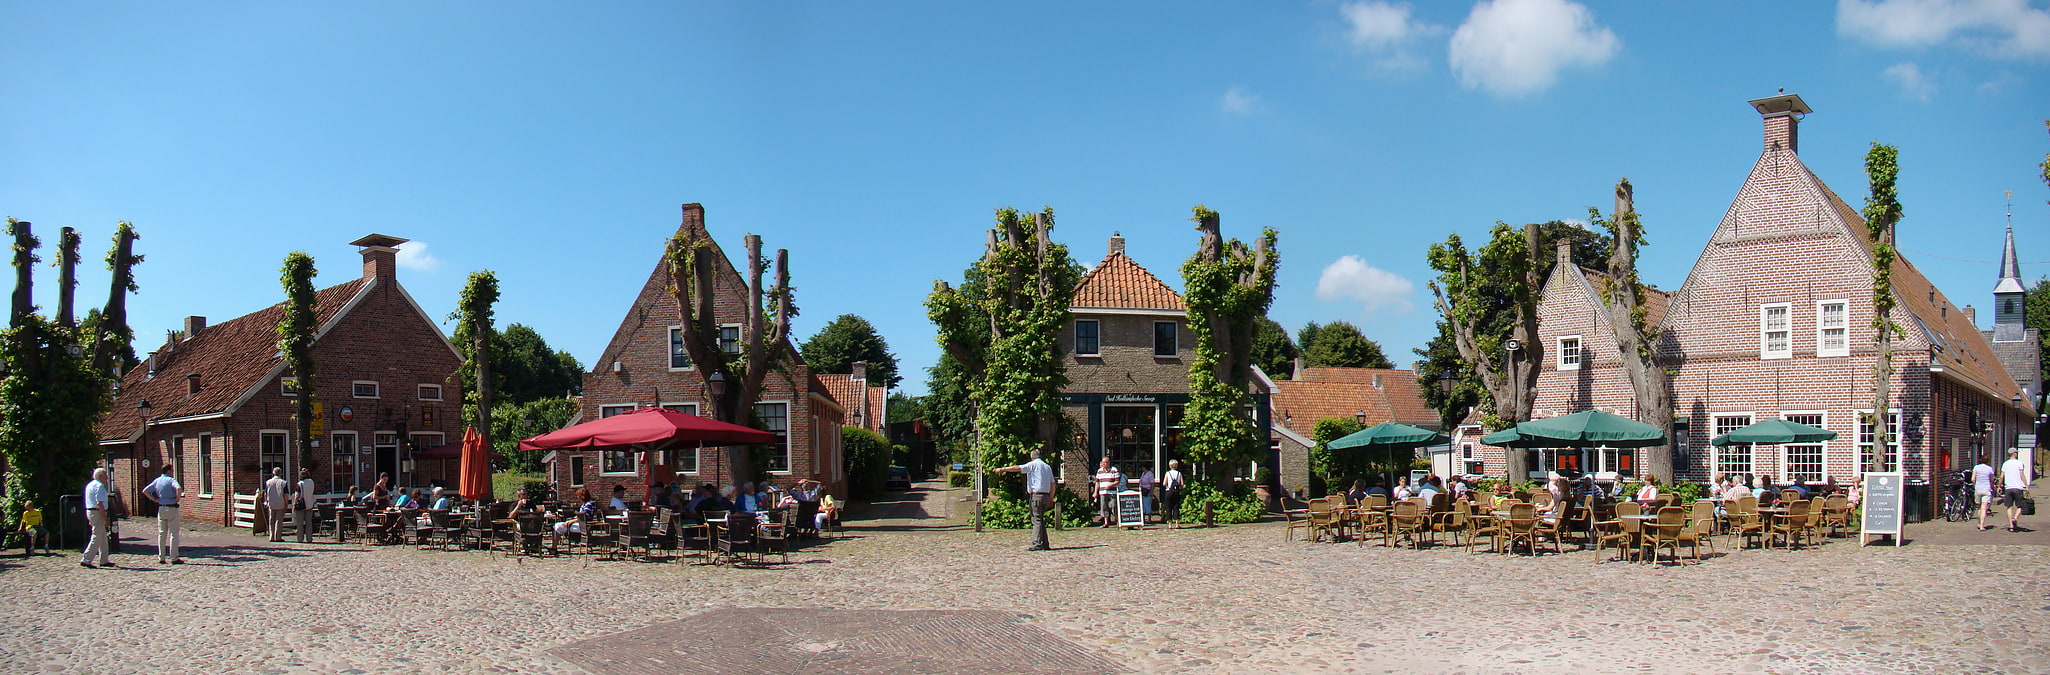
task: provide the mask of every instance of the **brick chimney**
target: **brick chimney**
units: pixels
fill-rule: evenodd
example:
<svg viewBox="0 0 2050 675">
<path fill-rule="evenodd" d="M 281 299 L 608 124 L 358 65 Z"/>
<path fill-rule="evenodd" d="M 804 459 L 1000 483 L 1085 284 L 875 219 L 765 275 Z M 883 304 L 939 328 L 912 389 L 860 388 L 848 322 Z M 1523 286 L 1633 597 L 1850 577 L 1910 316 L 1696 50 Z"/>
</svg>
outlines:
<svg viewBox="0 0 2050 675">
<path fill-rule="evenodd" d="M 1120 233 L 1114 231 L 1113 235 L 1108 241 L 1108 254 L 1120 254 L 1125 252 L 1125 240 Z"/>
<path fill-rule="evenodd" d="M 865 362 L 861 361 L 856 361 L 851 364 L 850 369 L 850 380 L 863 382 L 865 388 L 867 366 Z"/>
<path fill-rule="evenodd" d="M 1556 243 L 1556 261 L 1559 266 L 1569 266 L 1573 264 L 1573 243 L 1571 239 L 1562 239 Z"/>
<path fill-rule="evenodd" d="M 704 210 L 701 203 L 684 203 L 681 208 L 682 212 L 682 218 L 681 229 L 693 236 L 708 236 L 704 221 Z"/>
<path fill-rule="evenodd" d="M 406 243 L 407 239 L 374 233 L 352 241 L 351 245 L 362 247 L 361 252 L 364 261 L 363 278 L 367 280 L 396 280 L 396 256 L 399 245 Z"/>
<path fill-rule="evenodd" d="M 1777 96 L 1748 101 L 1762 117 L 1764 124 L 1764 150 L 1769 151 L 1781 149 L 1793 154 L 1798 154 L 1798 126 L 1801 116 L 1813 112 L 1798 95 L 1786 94 L 1782 91 Z"/>
<path fill-rule="evenodd" d="M 190 340 L 199 332 L 207 326 L 207 319 L 203 316 L 187 316 L 183 322 L 183 339 Z"/>
<path fill-rule="evenodd" d="M 1968 322 L 1976 326 L 1976 321 L 1975 308 L 1970 305 L 1966 305 L 1962 309 Z"/>
</svg>

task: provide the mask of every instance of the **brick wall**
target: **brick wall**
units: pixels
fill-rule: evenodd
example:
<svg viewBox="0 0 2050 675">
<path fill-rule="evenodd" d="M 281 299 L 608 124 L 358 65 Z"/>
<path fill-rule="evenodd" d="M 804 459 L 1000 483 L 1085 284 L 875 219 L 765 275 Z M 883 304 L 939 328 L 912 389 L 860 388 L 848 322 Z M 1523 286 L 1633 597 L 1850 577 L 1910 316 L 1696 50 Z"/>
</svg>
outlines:
<svg viewBox="0 0 2050 675">
<path fill-rule="evenodd" d="M 1073 393 L 1189 393 L 1188 370 L 1194 358 L 1194 335 L 1187 327 L 1185 314 L 1076 314 L 1076 321 L 1098 320 L 1100 331 L 1100 354 L 1096 356 L 1079 356 L 1074 353 L 1075 322 L 1071 321 L 1061 335 L 1061 344 L 1070 385 L 1063 391 Z M 1177 350 L 1174 358 L 1154 356 L 1155 322 L 1171 322 L 1177 326 Z"/>
</svg>

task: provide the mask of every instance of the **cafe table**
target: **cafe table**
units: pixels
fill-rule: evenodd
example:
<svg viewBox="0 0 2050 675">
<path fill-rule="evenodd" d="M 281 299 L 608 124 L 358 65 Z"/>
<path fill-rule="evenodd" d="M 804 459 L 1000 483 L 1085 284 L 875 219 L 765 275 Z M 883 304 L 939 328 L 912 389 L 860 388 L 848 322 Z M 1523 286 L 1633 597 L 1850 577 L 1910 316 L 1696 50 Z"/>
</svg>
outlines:
<svg viewBox="0 0 2050 675">
<path fill-rule="evenodd" d="M 1771 544 L 1774 539 L 1771 535 L 1772 525 L 1786 517 L 1787 509 L 1783 507 L 1759 507 L 1755 509 L 1759 514 L 1765 517 L 1768 534 L 1766 538 L 1766 547 L 1771 549 Z"/>
</svg>

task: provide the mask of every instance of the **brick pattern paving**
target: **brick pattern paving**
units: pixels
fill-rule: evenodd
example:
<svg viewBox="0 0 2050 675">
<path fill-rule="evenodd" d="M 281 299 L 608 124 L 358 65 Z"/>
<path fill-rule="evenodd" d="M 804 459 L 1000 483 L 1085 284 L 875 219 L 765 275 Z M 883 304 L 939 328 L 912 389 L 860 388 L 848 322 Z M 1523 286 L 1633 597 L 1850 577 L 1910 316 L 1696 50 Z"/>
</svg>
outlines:
<svg viewBox="0 0 2050 675">
<path fill-rule="evenodd" d="M 702 672 L 852 673 L 1031 673 L 1068 674 L 1122 672 L 1116 661 L 1075 646 L 1006 612 L 979 610 L 915 610 L 907 611 L 766 608 L 713 610 L 682 620 L 574 643 L 551 651 L 556 655 L 599 674 L 691 671 Z"/>
</svg>

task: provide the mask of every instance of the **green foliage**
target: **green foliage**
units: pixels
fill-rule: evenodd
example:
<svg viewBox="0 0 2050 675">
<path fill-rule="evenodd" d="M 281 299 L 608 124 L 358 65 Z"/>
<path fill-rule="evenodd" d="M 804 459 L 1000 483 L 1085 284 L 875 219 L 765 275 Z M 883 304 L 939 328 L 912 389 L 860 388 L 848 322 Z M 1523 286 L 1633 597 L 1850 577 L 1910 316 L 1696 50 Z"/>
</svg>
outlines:
<svg viewBox="0 0 2050 675">
<path fill-rule="evenodd" d="M 318 328 L 315 313 L 316 296 L 312 281 L 317 274 L 313 260 L 307 253 L 296 251 L 286 255 L 281 271 L 281 282 L 287 297 L 284 315 L 276 329 L 279 336 L 278 348 L 283 354 L 287 371 L 295 378 L 299 395 L 295 397 L 297 429 L 297 445 L 302 467 L 311 464 L 313 457 L 311 426 L 313 419 L 312 407 L 317 397 L 316 364 L 313 355 L 315 332 Z"/>
<path fill-rule="evenodd" d="M 452 341 L 459 345 L 458 350 L 465 357 L 457 373 L 463 384 L 465 407 L 465 423 L 475 426 L 481 425 L 476 412 L 486 392 L 478 386 L 476 373 L 481 364 L 489 373 L 497 365 L 498 359 L 495 353 L 476 354 L 477 335 L 485 336 L 486 352 L 495 352 L 496 335 L 493 329 L 494 306 L 499 297 L 498 284 L 493 271 L 483 270 L 471 274 L 461 292 L 457 307 L 450 317 L 458 320 Z M 500 378 L 493 373 L 492 384 L 494 389 Z"/>
<path fill-rule="evenodd" d="M 897 373 L 898 365 L 895 355 L 890 352 L 886 341 L 868 320 L 854 314 L 842 314 L 800 345 L 800 352 L 815 373 L 851 374 L 853 362 L 865 362 L 868 385 L 895 388 L 902 379 Z"/>
<path fill-rule="evenodd" d="M 518 441 L 563 428 L 575 417 L 578 409 L 576 399 L 559 396 L 517 403 L 498 403 L 493 406 L 491 443 L 495 451 L 507 458 L 502 462 L 506 470 L 518 472 L 541 471 L 540 460 L 544 453 L 518 450 Z"/>
<path fill-rule="evenodd" d="M 1059 438 L 1051 435 L 1059 419 L 1060 391 L 1067 385 L 1059 336 L 1069 319 L 1069 305 L 1082 270 L 1072 260 L 1065 245 L 1052 242 L 1053 210 L 1046 209 L 1035 219 L 1010 208 L 998 209 L 990 244 L 983 258 L 973 265 L 959 290 L 938 282 L 926 303 L 929 317 L 938 329 L 938 340 L 960 367 L 961 382 L 976 404 L 975 429 L 979 430 L 978 458 L 987 468 L 1019 464 L 1031 449 L 1054 450 Z"/>
<path fill-rule="evenodd" d="M 2026 327 L 2038 329 L 2043 335 L 2050 335 L 2050 278 L 2040 278 L 2033 287 L 2027 291 L 2024 301 L 2024 322 Z M 2040 355 L 2040 365 L 2043 381 L 2050 381 L 2050 349 L 2043 349 Z"/>
<path fill-rule="evenodd" d="M 1250 359 L 1272 379 L 1294 379 L 1294 360 L 1300 353 L 1297 345 L 1281 325 L 1263 315 L 1256 318 Z"/>
<path fill-rule="evenodd" d="M 1271 304 L 1279 257 L 1275 250 L 1277 235 L 1273 228 L 1263 229 L 1255 248 L 1235 239 L 1224 242 L 1218 232 L 1218 214 L 1198 204 L 1191 219 L 1204 234 L 1196 252 L 1181 266 L 1189 328 L 1194 335 L 1194 358 L 1189 371 L 1190 400 L 1184 409 L 1182 451 L 1192 461 L 1234 464 L 1255 460 L 1267 447 L 1259 437 L 1252 418 L 1244 412 L 1250 396 L 1252 341 L 1256 318 L 1263 317 Z"/>
<path fill-rule="evenodd" d="M 891 424 L 920 420 L 925 418 L 926 414 L 923 397 L 914 397 L 902 391 L 892 391 L 889 395 L 886 405 L 886 423 Z"/>
<path fill-rule="evenodd" d="M 1865 158 L 1866 171 L 1869 181 L 1869 192 L 1862 214 L 1866 222 L 1874 256 L 1873 293 L 1873 326 L 1879 354 L 1874 366 L 1874 411 L 1884 411 L 1890 408 L 1889 386 L 1895 370 L 1891 355 L 1892 338 L 1905 333 L 1889 318 L 1896 304 L 1891 274 L 1897 252 L 1894 247 L 1893 229 L 1904 213 L 1897 199 L 1898 151 L 1894 146 L 1873 142 Z M 1874 447 L 1886 447 L 1891 429 L 1876 413 L 1868 413 L 1875 429 Z M 1872 456 L 1872 471 L 1882 470 L 1883 457 L 1876 452 Z"/>
<path fill-rule="evenodd" d="M 1315 342 L 1306 341 L 1303 345 L 1306 367 L 1387 368 L 1393 367 L 1378 344 L 1367 338 L 1353 325 L 1344 321 L 1335 321 L 1314 329 L 1311 333 Z"/>
<path fill-rule="evenodd" d="M 1316 421 L 1313 427 L 1313 437 L 1315 444 L 1310 450 L 1310 461 L 1312 474 L 1320 478 L 1325 486 L 1345 489 L 1353 479 L 1365 477 L 1375 471 L 1369 457 L 1370 452 L 1355 448 L 1333 450 L 1326 447 L 1329 442 L 1359 431 L 1365 428 L 1358 420 L 1346 418 L 1324 418 Z M 1312 492 L 1318 492 L 1313 485 Z"/>
<path fill-rule="evenodd" d="M 20 513 L 22 500 L 33 500 L 48 514 L 55 514 L 60 494 L 76 494 L 101 456 L 94 424 L 110 403 L 108 380 L 94 372 L 86 355 L 72 356 L 68 350 L 79 346 L 77 333 L 36 313 L 21 317 L 21 325 L 0 332 L 0 361 L 10 375 L 0 382 L 0 450 L 10 471 L 6 472 L 5 522 L 12 524 Z"/>
<path fill-rule="evenodd" d="M 1200 522 L 1205 502 L 1213 502 L 1215 523 L 1220 525 L 1256 522 L 1265 514 L 1265 506 L 1247 487 L 1235 486 L 1231 489 L 1222 489 L 1206 481 L 1197 481 L 1190 484 L 1184 493 L 1182 508 L 1182 522 Z"/>
<path fill-rule="evenodd" d="M 968 471 L 948 471 L 948 483 L 950 488 L 967 488 L 973 486 L 973 473 Z"/>
<path fill-rule="evenodd" d="M 529 472 L 512 472 L 500 471 L 492 474 L 492 493 L 495 500 L 507 501 L 519 499 L 536 483 L 540 483 L 544 492 L 547 490 L 546 475 L 537 471 Z"/>
<path fill-rule="evenodd" d="M 532 327 L 515 323 L 491 335 L 490 347 L 494 410 L 498 404 L 528 402 L 542 399 L 579 395 L 581 390 L 583 366 L 568 352 L 553 349 Z M 459 320 L 451 339 L 465 360 L 466 367 L 460 371 L 464 391 L 475 391 L 476 385 L 473 370 L 467 366 L 473 357 L 474 344 L 468 323 L 461 321 L 461 310 L 450 316 Z"/>
<path fill-rule="evenodd" d="M 924 410 L 924 418 L 932 429 L 937 445 L 950 448 L 965 447 L 972 441 L 974 410 L 968 386 L 974 381 L 972 375 L 951 356 L 943 352 L 934 365 L 927 369 L 927 395 L 919 399 Z"/>
<path fill-rule="evenodd" d="M 1030 504 L 1021 496 L 998 493 L 983 501 L 983 527 L 993 529 L 1021 529 L 1030 527 Z M 1096 512 L 1096 507 L 1084 498 L 1070 491 L 1056 491 L 1056 501 L 1061 518 L 1060 526 L 1070 528 L 1087 527 Z M 1054 513 L 1048 512 L 1049 528 L 1054 526 L 1052 520 Z"/>
<path fill-rule="evenodd" d="M 847 426 L 840 431 L 850 499 L 869 499 L 884 493 L 884 484 L 893 459 L 891 446 L 883 437 L 872 431 L 858 427 Z"/>
<path fill-rule="evenodd" d="M 522 482 L 520 492 L 521 497 L 527 499 L 531 503 L 543 503 L 555 500 L 551 483 L 543 479 L 537 478 L 529 478 Z"/>
<path fill-rule="evenodd" d="M 1472 410 L 1481 405 L 1487 394 L 1472 370 L 1464 366 L 1454 342 L 1451 323 L 1441 318 L 1437 323 L 1437 333 L 1423 348 L 1413 349 L 1414 353 L 1423 358 L 1425 365 L 1416 375 L 1423 396 L 1428 406 L 1439 413 L 1443 429 L 1454 429 Z M 1450 392 L 1445 391 L 1439 382 L 1441 375 L 1451 373 L 1458 380 Z"/>
</svg>

